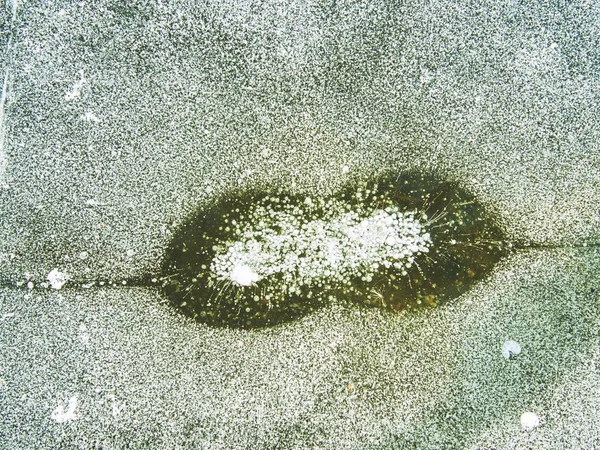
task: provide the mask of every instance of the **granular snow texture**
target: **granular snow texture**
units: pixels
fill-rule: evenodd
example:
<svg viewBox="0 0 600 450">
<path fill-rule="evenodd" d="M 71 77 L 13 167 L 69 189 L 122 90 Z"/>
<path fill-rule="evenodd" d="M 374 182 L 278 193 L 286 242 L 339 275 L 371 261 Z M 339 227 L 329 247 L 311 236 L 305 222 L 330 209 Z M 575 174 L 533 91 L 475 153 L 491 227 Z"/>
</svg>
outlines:
<svg viewBox="0 0 600 450">
<path fill-rule="evenodd" d="M 3 109 L 0 182 L 0 449 L 111 448 L 326 448 L 331 449 L 600 448 L 599 304 L 600 274 L 600 8 L 596 2 L 542 3 L 478 1 L 463 5 L 448 1 L 339 3 L 331 1 L 174 1 L 5 2 L 0 16 L 1 80 L 8 80 Z M 510 238 L 559 248 L 521 251 L 501 262 L 490 277 L 446 306 L 410 314 L 334 306 L 278 327 L 261 331 L 219 330 L 192 322 L 173 311 L 155 287 L 125 287 L 120 282 L 157 272 L 172 233 L 196 208 L 228 190 L 276 184 L 289 191 L 327 195 L 354 179 L 391 170 L 427 170 L 463 185 L 498 214 Z M 53 269 L 81 282 L 107 280 L 107 284 L 84 289 L 43 287 Z M 526 411 L 539 416 L 539 426 L 527 432 L 520 423 Z M 504 358 L 501 348 L 510 339 L 521 346 L 520 354 Z"/>
</svg>

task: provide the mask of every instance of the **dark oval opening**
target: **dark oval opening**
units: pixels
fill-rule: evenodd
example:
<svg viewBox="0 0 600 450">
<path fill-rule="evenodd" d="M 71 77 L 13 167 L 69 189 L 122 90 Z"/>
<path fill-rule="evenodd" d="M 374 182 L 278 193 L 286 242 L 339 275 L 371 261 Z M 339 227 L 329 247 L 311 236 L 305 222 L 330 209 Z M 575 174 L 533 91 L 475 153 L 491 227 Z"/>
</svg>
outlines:
<svg viewBox="0 0 600 450">
<path fill-rule="evenodd" d="M 219 199 L 211 206 L 200 210 L 186 221 L 173 238 L 166 252 L 162 268 L 161 283 L 164 292 L 174 306 L 190 317 L 211 326 L 250 329 L 277 325 L 305 315 L 336 300 L 395 311 L 438 306 L 463 293 L 476 281 L 482 279 L 509 250 L 504 234 L 494 218 L 472 195 L 454 183 L 418 173 L 397 173 L 350 184 L 337 195 L 329 198 L 310 195 L 291 195 L 277 188 L 264 191 L 237 192 Z"/>
</svg>

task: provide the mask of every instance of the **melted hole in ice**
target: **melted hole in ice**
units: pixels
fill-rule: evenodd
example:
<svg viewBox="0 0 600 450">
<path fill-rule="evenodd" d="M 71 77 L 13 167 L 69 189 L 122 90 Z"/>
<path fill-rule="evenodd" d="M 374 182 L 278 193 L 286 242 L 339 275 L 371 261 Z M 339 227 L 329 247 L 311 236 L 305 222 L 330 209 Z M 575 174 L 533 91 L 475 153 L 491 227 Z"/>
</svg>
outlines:
<svg viewBox="0 0 600 450">
<path fill-rule="evenodd" d="M 376 179 L 355 183 L 334 197 L 290 195 L 278 190 L 239 193 L 222 198 L 212 206 L 199 211 L 180 228 L 166 251 L 161 279 L 163 290 L 174 306 L 194 319 L 212 326 L 250 329 L 274 325 L 300 317 L 335 300 L 352 302 L 394 311 L 436 306 L 463 293 L 475 281 L 484 277 L 507 251 L 503 234 L 487 211 L 472 196 L 453 183 L 418 174 L 393 174 Z"/>
</svg>

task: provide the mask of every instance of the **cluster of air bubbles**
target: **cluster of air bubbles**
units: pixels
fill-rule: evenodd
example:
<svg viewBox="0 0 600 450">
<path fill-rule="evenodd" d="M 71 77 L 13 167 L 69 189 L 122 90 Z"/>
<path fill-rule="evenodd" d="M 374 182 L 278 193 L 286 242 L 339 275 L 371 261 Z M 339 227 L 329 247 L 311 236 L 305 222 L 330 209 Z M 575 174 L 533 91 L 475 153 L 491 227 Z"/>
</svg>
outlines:
<svg viewBox="0 0 600 450">
<path fill-rule="evenodd" d="M 394 268 L 406 275 L 406 269 L 411 267 L 417 254 L 428 251 L 431 243 L 430 235 L 425 232 L 421 223 L 412 212 L 402 213 L 396 205 L 361 213 L 354 210 L 346 211 L 342 203 L 336 200 L 328 205 L 338 214 L 328 219 L 311 219 L 303 207 L 284 204 L 280 210 L 274 210 L 270 204 L 262 203 L 253 208 L 243 223 L 232 221 L 232 240 L 215 247 L 215 256 L 209 268 L 218 279 L 230 280 L 242 286 L 249 286 L 261 280 L 278 275 L 279 280 L 286 284 L 288 292 L 299 292 L 308 287 L 321 287 L 332 284 L 347 285 L 356 277 L 370 282 L 380 267 Z M 313 205 L 312 199 L 307 197 L 304 204 L 308 206 Z"/>
</svg>

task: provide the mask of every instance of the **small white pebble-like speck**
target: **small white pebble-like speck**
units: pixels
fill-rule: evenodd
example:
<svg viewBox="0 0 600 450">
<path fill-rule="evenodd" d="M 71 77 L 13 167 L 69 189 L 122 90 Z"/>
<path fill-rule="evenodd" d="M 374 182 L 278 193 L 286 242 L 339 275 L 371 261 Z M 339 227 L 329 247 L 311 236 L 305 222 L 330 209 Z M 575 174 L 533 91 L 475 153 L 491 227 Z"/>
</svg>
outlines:
<svg viewBox="0 0 600 450">
<path fill-rule="evenodd" d="M 87 259 L 89 255 L 88 252 L 84 251 L 83 251 L 79 254 L 79 258 L 82 260 L 83 260 Z"/>
<path fill-rule="evenodd" d="M 527 431 L 531 431 L 539 426 L 540 422 L 539 417 L 535 413 L 531 412 L 526 412 L 521 415 L 520 420 L 521 426 Z"/>
<path fill-rule="evenodd" d="M 66 273 L 59 272 L 55 267 L 48 275 L 47 278 L 52 288 L 57 290 L 61 289 L 64 284 L 68 281 L 69 277 Z"/>
<path fill-rule="evenodd" d="M 342 173 L 346 174 L 346 172 L 347 174 L 350 170 L 349 166 L 345 165 L 342 168 Z"/>
<path fill-rule="evenodd" d="M 86 112 L 83 116 L 83 119 L 89 122 L 99 123 L 100 121 L 100 120 L 94 113 L 90 112 Z"/>
<path fill-rule="evenodd" d="M 69 400 L 66 410 L 63 404 L 59 404 L 51 414 L 51 419 L 58 423 L 63 423 L 72 421 L 76 418 L 75 411 L 77 404 L 77 396 L 72 396 Z"/>
<path fill-rule="evenodd" d="M 505 359 L 509 359 L 511 356 L 515 356 L 520 354 L 521 350 L 521 346 L 516 341 L 510 340 L 508 340 L 503 344 L 502 349 L 502 353 Z"/>
<path fill-rule="evenodd" d="M 65 101 L 69 101 L 73 100 L 81 95 L 81 92 L 84 85 L 86 81 L 84 76 L 84 72 L 80 70 L 80 79 L 76 82 L 75 83 L 70 90 L 65 93 Z"/>
</svg>

